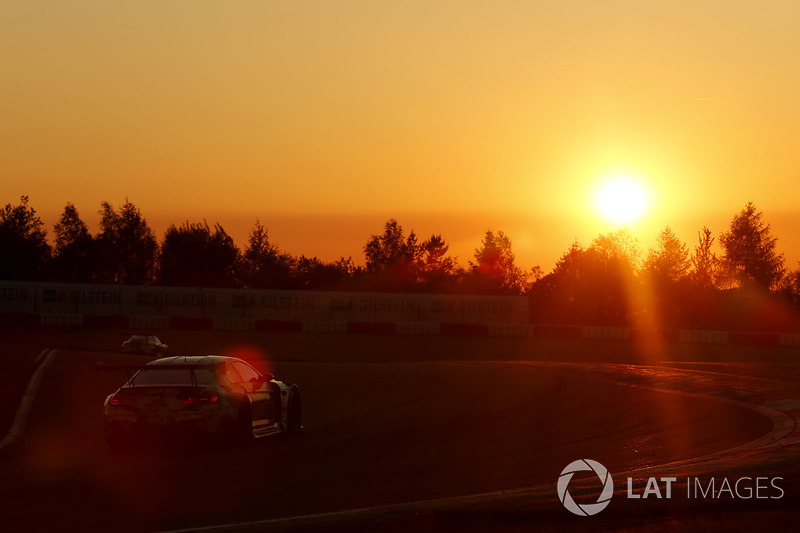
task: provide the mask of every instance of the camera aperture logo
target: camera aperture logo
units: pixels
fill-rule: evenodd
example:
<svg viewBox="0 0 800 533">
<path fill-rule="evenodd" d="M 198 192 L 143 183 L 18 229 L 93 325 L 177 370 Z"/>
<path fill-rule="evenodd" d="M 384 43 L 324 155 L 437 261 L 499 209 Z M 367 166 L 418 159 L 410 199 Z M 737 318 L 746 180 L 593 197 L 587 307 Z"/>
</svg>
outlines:
<svg viewBox="0 0 800 533">
<path fill-rule="evenodd" d="M 573 462 L 563 469 L 559 477 L 557 487 L 558 495 L 560 500 L 567 510 L 579 516 L 591 516 L 600 512 L 608 506 L 614 491 L 614 486 L 612 476 L 604 466 L 598 462 L 590 459 L 580 459 Z M 603 485 L 602 491 L 595 504 L 579 504 L 574 501 L 568 490 L 568 486 L 574 474 L 580 471 L 593 471 L 598 477 Z"/>
</svg>

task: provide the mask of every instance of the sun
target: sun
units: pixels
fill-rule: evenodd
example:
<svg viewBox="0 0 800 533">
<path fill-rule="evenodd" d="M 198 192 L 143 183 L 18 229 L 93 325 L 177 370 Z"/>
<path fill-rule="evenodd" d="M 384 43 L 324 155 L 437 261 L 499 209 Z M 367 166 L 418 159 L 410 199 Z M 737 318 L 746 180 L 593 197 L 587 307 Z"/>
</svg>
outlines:
<svg viewBox="0 0 800 533">
<path fill-rule="evenodd" d="M 603 216 L 615 223 L 627 223 L 635 221 L 643 215 L 647 208 L 648 202 L 648 195 L 640 181 L 631 176 L 618 174 L 611 176 L 602 183 L 595 196 L 596 207 Z"/>
</svg>

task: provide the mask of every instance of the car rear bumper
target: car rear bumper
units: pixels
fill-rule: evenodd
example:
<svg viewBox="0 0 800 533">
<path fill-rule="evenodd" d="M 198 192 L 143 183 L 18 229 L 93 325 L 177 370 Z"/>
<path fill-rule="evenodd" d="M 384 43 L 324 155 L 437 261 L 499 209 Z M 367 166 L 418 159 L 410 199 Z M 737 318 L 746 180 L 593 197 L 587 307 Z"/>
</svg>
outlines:
<svg viewBox="0 0 800 533">
<path fill-rule="evenodd" d="M 203 412 L 205 413 L 191 412 L 161 413 L 151 415 L 129 411 L 117 412 L 112 415 L 105 414 L 104 425 L 107 437 L 111 432 L 116 438 L 134 438 L 142 436 L 157 435 L 203 434 L 212 435 L 223 431 L 222 415 L 219 411 Z"/>
</svg>

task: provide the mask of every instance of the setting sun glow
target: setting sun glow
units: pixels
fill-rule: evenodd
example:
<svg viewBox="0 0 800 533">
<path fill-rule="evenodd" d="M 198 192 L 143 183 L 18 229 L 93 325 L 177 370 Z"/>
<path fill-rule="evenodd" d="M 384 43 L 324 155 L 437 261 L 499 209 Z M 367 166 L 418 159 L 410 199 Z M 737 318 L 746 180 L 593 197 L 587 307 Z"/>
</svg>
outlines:
<svg viewBox="0 0 800 533">
<path fill-rule="evenodd" d="M 600 186 L 595 198 L 597 209 L 606 218 L 615 223 L 626 223 L 634 221 L 643 215 L 647 207 L 648 199 L 644 187 L 636 179 L 626 176 L 612 176 Z"/>
<path fill-rule="evenodd" d="M 519 265 L 553 265 L 573 241 L 588 245 L 599 234 L 627 224 L 646 249 L 667 224 L 690 246 L 703 226 L 718 235 L 747 201 L 753 201 L 771 221 L 791 266 L 800 259 L 800 206 L 797 201 L 799 97 L 800 1 L 734 2 L 591 1 L 537 2 L 463 0 L 459 2 L 256 2 L 249 0 L 176 2 L 43 1 L 0 2 L 0 209 L 27 195 L 53 241 L 53 228 L 69 201 L 94 235 L 103 201 L 118 206 L 128 199 L 139 208 L 160 241 L 171 224 L 218 222 L 242 250 L 257 219 L 269 230 L 270 243 L 295 256 L 331 261 L 349 257 L 363 266 L 365 242 L 392 217 L 421 239 L 440 234 L 464 266 L 489 226 L 510 236 Z"/>
</svg>

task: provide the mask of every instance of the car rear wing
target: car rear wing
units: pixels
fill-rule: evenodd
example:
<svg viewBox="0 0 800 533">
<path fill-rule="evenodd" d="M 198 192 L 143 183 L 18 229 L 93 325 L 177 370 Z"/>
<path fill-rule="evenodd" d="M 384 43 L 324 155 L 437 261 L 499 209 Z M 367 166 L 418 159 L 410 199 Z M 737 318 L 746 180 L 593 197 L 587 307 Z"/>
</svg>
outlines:
<svg viewBox="0 0 800 533">
<path fill-rule="evenodd" d="M 139 371 L 150 370 L 190 371 L 191 381 L 192 386 L 197 386 L 197 382 L 195 370 L 205 370 L 215 368 L 213 363 L 200 364 L 117 364 L 95 363 L 95 372 L 121 371 L 126 373 L 131 386 L 135 386 L 134 378 Z"/>
</svg>

